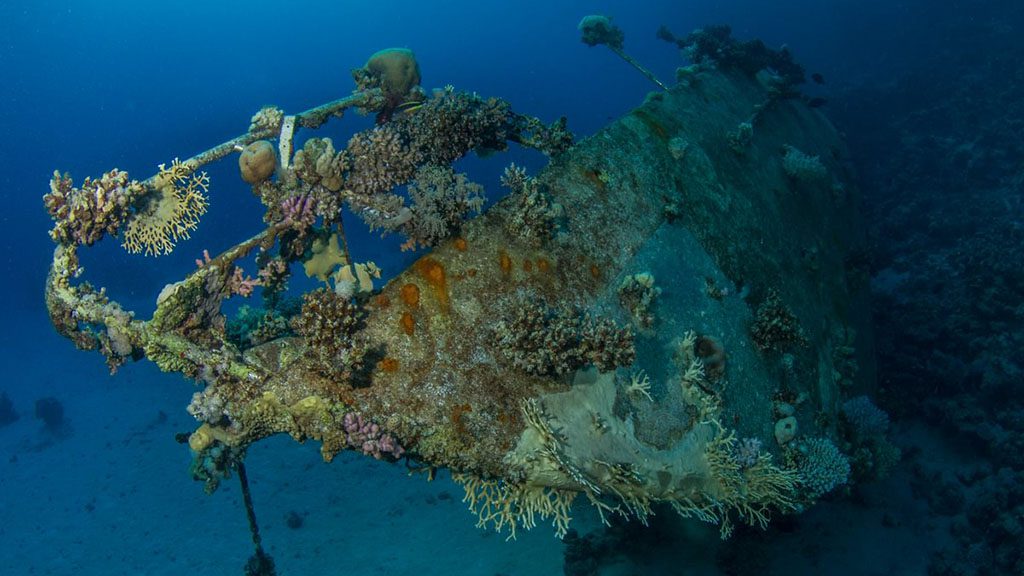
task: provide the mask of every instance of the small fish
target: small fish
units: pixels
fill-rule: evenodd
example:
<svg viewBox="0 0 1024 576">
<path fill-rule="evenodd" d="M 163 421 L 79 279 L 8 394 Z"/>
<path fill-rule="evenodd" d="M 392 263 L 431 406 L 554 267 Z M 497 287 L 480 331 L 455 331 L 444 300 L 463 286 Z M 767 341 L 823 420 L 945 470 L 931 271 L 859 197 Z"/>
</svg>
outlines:
<svg viewBox="0 0 1024 576">
<path fill-rule="evenodd" d="M 421 101 L 412 100 L 403 103 L 396 107 L 396 111 L 401 112 L 409 113 L 413 112 L 417 110 L 425 104 L 425 101 Z"/>
<path fill-rule="evenodd" d="M 825 83 L 825 80 L 822 74 L 818 73 L 814 73 L 811 75 L 811 79 L 817 84 L 821 85 Z"/>
<path fill-rule="evenodd" d="M 827 99 L 820 97 L 815 97 L 808 101 L 807 105 L 812 108 L 818 108 L 828 103 Z"/>
</svg>

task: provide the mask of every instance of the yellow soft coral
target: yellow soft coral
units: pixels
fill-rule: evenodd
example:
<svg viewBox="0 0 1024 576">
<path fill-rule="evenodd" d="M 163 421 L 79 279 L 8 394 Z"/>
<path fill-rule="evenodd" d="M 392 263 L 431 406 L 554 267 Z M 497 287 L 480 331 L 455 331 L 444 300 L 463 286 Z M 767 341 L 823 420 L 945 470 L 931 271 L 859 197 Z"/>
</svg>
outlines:
<svg viewBox="0 0 1024 576">
<path fill-rule="evenodd" d="M 170 253 L 178 240 L 189 238 L 189 232 L 197 227 L 200 218 L 206 211 L 208 203 L 205 194 L 208 190 L 209 178 L 206 172 L 195 173 L 193 167 L 175 158 L 170 167 L 161 164 L 159 174 L 153 178 L 149 193 L 144 197 L 143 204 L 129 221 L 125 230 L 123 246 L 129 252 L 156 256 Z"/>
</svg>

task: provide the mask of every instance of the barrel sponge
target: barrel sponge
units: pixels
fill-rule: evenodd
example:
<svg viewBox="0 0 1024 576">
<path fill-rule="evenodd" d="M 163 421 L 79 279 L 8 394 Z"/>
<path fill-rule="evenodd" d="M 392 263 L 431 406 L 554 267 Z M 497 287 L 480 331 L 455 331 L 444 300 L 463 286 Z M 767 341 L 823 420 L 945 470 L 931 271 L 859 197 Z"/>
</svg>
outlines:
<svg viewBox="0 0 1024 576">
<path fill-rule="evenodd" d="M 268 140 L 257 140 L 244 148 L 239 158 L 239 167 L 242 179 L 249 184 L 257 184 L 268 179 L 275 172 L 277 160 L 273 145 Z"/>
<path fill-rule="evenodd" d="M 420 84 L 421 79 L 419 66 L 412 51 L 404 48 L 389 48 L 377 52 L 371 56 L 364 67 L 367 72 L 379 81 L 384 94 L 391 100 L 399 100 L 409 93 L 414 87 Z"/>
</svg>

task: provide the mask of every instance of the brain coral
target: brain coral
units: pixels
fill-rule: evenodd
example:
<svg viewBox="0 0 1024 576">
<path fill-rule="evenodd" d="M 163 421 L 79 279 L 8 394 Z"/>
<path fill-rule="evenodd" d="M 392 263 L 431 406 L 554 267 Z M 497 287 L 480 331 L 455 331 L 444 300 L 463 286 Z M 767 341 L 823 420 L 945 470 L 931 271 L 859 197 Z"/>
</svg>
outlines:
<svg viewBox="0 0 1024 576">
<path fill-rule="evenodd" d="M 391 48 L 379 51 L 372 55 L 365 66 L 365 70 L 380 82 L 380 86 L 389 100 L 400 99 L 406 95 L 414 87 L 419 85 L 421 80 L 419 66 L 412 51 L 404 48 Z"/>
</svg>

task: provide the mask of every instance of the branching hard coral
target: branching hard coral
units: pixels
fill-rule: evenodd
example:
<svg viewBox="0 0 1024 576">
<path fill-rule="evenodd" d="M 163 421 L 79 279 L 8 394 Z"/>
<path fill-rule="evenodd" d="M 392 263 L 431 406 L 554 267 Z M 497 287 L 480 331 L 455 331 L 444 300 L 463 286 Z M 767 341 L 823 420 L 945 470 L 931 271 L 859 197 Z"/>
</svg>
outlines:
<svg viewBox="0 0 1024 576">
<path fill-rule="evenodd" d="M 509 139 L 553 153 L 563 150 L 571 143 L 571 136 L 564 128 L 564 121 L 548 128 L 535 119 L 512 113 L 507 103 L 497 99 L 486 99 L 447 88 L 436 92 L 417 107 L 372 128 L 352 135 L 344 151 L 336 152 L 329 139 L 310 139 L 296 155 L 294 170 L 284 173 L 277 183 L 261 185 L 258 192 L 268 208 L 269 221 L 278 221 L 277 206 L 291 196 L 310 195 L 317 200 L 317 214 L 330 221 L 336 218 L 343 200 L 372 228 L 390 232 L 401 230 L 414 215 L 394 189 L 415 179 L 417 170 L 426 165 L 447 166 L 473 149 L 502 150 Z"/>
<path fill-rule="evenodd" d="M 360 414 L 353 412 L 347 412 L 343 418 L 343 426 L 346 442 L 350 448 L 357 450 L 378 460 L 386 457 L 396 459 L 402 457 L 405 451 L 398 441 L 390 434 L 383 431 L 379 425 L 366 419 Z"/>
<path fill-rule="evenodd" d="M 551 518 L 557 537 L 561 538 L 568 530 L 572 502 L 579 491 L 585 492 L 601 513 L 609 507 L 594 498 L 601 491 L 560 453 L 561 438 L 551 426 L 540 402 L 532 398 L 523 402 L 520 407 L 522 417 L 527 427 L 538 439 L 538 445 L 531 457 L 544 461 L 557 469 L 575 482 L 579 489 L 574 490 L 543 486 L 534 486 L 522 481 L 484 479 L 472 474 L 453 473 L 453 479 L 465 487 L 465 496 L 463 501 L 469 503 L 469 509 L 478 516 L 478 527 L 491 527 L 500 532 L 507 526 L 510 532 L 509 539 L 515 539 L 517 527 L 532 529 L 536 524 L 536 517 Z"/>
<path fill-rule="evenodd" d="M 514 116 L 504 101 L 445 90 L 436 94 L 415 111 L 369 130 L 355 134 L 348 143 L 347 151 L 351 157 L 351 167 L 344 179 L 345 198 L 357 213 L 373 227 L 394 230 L 406 221 L 407 215 L 403 217 L 401 199 L 391 193 L 392 189 L 411 180 L 422 164 L 448 165 L 472 150 L 480 147 L 498 150 L 505 148 L 507 139 L 514 130 Z"/>
<path fill-rule="evenodd" d="M 251 296 L 255 287 L 262 285 L 257 277 L 256 279 L 246 275 L 241 267 L 235 266 L 230 277 L 228 278 L 227 285 L 229 293 L 233 295 L 239 295 L 247 298 Z"/>
<path fill-rule="evenodd" d="M 807 342 L 797 318 L 783 302 L 776 290 L 770 289 L 765 298 L 757 308 L 755 319 L 751 327 L 751 335 L 754 342 L 761 351 L 772 350 L 778 350 L 787 346 L 799 346 Z"/>
<path fill-rule="evenodd" d="M 276 138 L 280 133 L 282 124 L 284 117 L 284 112 L 279 108 L 272 106 L 264 106 L 252 117 L 248 132 L 257 138 Z"/>
<path fill-rule="evenodd" d="M 661 293 L 661 289 L 654 286 L 654 275 L 645 272 L 626 276 L 620 284 L 618 291 L 619 302 L 631 315 L 636 326 L 642 330 L 647 330 L 653 327 L 656 318 L 652 310 L 656 298 Z"/>
<path fill-rule="evenodd" d="M 554 309 L 536 301 L 518 300 L 507 315 L 497 322 L 494 329 L 496 342 L 506 357 L 518 368 L 535 375 L 564 375 L 591 364 L 603 372 L 631 364 L 635 356 L 632 331 L 627 328 L 621 328 L 609 319 L 591 316 L 580 310 L 568 308 Z"/>
<path fill-rule="evenodd" d="M 529 148 L 537 150 L 548 156 L 556 156 L 568 150 L 573 144 L 573 135 L 567 128 L 567 118 L 563 116 L 549 124 L 545 124 L 535 117 L 519 115 L 514 115 L 513 122 L 515 127 L 510 136 L 510 140 Z"/>
<path fill-rule="evenodd" d="M 283 222 L 288 225 L 302 237 L 310 230 L 316 221 L 317 216 L 316 212 L 317 202 L 313 196 L 302 195 L 304 196 L 293 196 L 288 198 L 281 203 L 281 210 L 283 217 Z"/>
<path fill-rule="evenodd" d="M 411 113 L 398 118 L 394 122 L 400 133 L 405 134 L 410 146 L 422 157 L 424 162 L 439 165 L 449 165 L 472 150 L 500 151 L 507 149 L 507 142 L 520 126 L 522 117 L 513 113 L 509 104 L 499 98 L 484 98 L 475 94 L 442 90 L 434 93 L 422 106 Z"/>
<path fill-rule="evenodd" d="M 721 392 L 721 379 L 724 368 L 724 358 L 721 364 L 716 363 L 715 358 L 707 355 L 702 343 L 709 337 L 705 336 L 699 336 L 692 330 L 686 332 L 679 342 L 673 359 L 680 370 L 680 384 L 685 395 L 692 400 L 693 404 L 700 406 L 702 414 L 708 414 L 717 410 Z M 705 359 L 712 361 L 710 373 L 705 363 Z"/>
<path fill-rule="evenodd" d="M 209 386 L 202 391 L 194 393 L 186 411 L 196 419 L 201 422 L 213 425 L 219 424 L 227 418 L 227 402 L 215 387 Z"/>
<path fill-rule="evenodd" d="M 262 251 L 257 256 L 256 261 L 259 268 L 257 273 L 260 280 L 260 284 L 263 288 L 262 295 L 267 307 L 276 308 L 282 300 L 282 295 L 287 288 L 287 284 L 291 273 L 289 260 L 280 255 L 273 256 L 267 251 Z"/>
<path fill-rule="evenodd" d="M 225 297 L 235 295 L 239 295 L 247 298 L 252 295 L 253 290 L 262 284 L 260 278 L 254 279 L 249 276 L 245 275 L 243 269 L 238 266 L 232 266 L 231 271 L 224 279 L 224 292 Z M 208 250 L 203 250 L 203 259 L 196 259 L 196 265 L 200 268 L 210 265 L 213 261 L 209 254 Z"/>
<path fill-rule="evenodd" d="M 509 189 L 516 202 L 503 221 L 503 225 L 510 235 L 521 240 L 531 247 L 541 247 L 548 240 L 554 236 L 557 230 L 557 219 L 563 215 L 562 207 L 552 201 L 536 179 L 528 176 L 525 169 L 513 163 L 506 167 L 500 181 L 503 186 Z"/>
<path fill-rule="evenodd" d="M 423 160 L 422 153 L 408 144 L 401 130 L 392 123 L 354 134 L 349 140 L 346 149 L 351 156 L 351 168 L 345 177 L 344 185 L 346 197 L 360 215 L 373 211 L 382 212 L 379 217 L 384 221 L 395 216 L 400 205 L 382 207 L 379 196 L 389 194 L 393 188 L 412 179 L 418 166 Z"/>
<path fill-rule="evenodd" d="M 870 436 L 884 434 L 888 431 L 889 423 L 889 415 L 879 408 L 866 396 L 861 395 L 846 401 L 841 405 L 841 413 L 845 420 L 851 427 L 853 432 L 862 436 Z"/>
<path fill-rule="evenodd" d="M 875 406 L 867 396 L 858 396 L 843 403 L 841 408 L 843 447 L 850 455 L 851 470 L 854 478 L 864 481 L 883 479 L 899 461 L 901 457 L 901 450 L 888 439 L 889 417 L 887 413 Z"/>
<path fill-rule="evenodd" d="M 207 210 L 207 200 L 205 194 L 208 190 L 209 178 L 205 172 L 196 173 L 188 164 L 180 162 L 176 157 L 169 168 L 161 163 L 159 172 L 146 194 L 142 196 L 136 204 L 136 211 L 130 218 L 125 229 L 123 247 L 130 252 L 156 256 L 171 253 L 177 241 L 189 238 L 189 232 L 197 227 L 200 218 Z"/>
<path fill-rule="evenodd" d="M 759 438 L 747 437 L 738 441 L 734 446 L 736 460 L 742 469 L 750 468 L 758 462 L 762 452 L 762 442 Z"/>
<path fill-rule="evenodd" d="M 452 477 L 455 482 L 463 486 L 465 493 L 463 500 L 478 518 L 477 528 L 491 527 L 499 533 L 508 527 L 510 540 L 515 539 L 517 527 L 528 529 L 534 528 L 538 517 L 542 519 L 550 518 L 557 537 L 561 538 L 566 534 L 571 518 L 571 504 L 579 492 L 545 487 L 535 487 L 512 483 L 495 479 L 484 479 L 471 474 L 453 473 Z"/>
<path fill-rule="evenodd" d="M 292 330 L 305 338 L 307 354 L 316 360 L 320 370 L 334 378 L 349 381 L 361 367 L 365 352 L 355 338 L 361 321 L 361 313 L 351 301 L 325 289 L 319 289 L 305 295 L 301 313 L 291 321 Z"/>
<path fill-rule="evenodd" d="M 135 180 L 129 180 L 128 174 L 115 168 L 96 180 L 87 177 L 79 189 L 74 187 L 70 175 L 55 171 L 50 183 L 50 192 L 43 197 L 46 208 L 54 222 L 54 227 L 50 232 L 51 238 L 56 242 L 67 245 L 74 244 L 89 246 L 100 240 L 105 235 L 116 236 L 131 214 L 131 206 L 145 191 L 144 186 Z"/>
<path fill-rule="evenodd" d="M 409 238 L 403 247 L 411 249 L 419 245 L 425 247 L 434 246 L 457 232 L 464 218 L 471 212 L 479 212 L 484 205 L 483 187 L 468 180 L 465 174 L 456 174 L 452 168 L 447 166 L 427 165 L 417 170 L 414 181 L 407 186 L 412 205 L 410 209 L 413 215 L 402 227 L 402 232 Z"/>
<path fill-rule="evenodd" d="M 847 483 L 850 472 L 850 463 L 829 438 L 817 437 L 795 441 L 788 446 L 785 453 L 787 461 L 799 473 L 799 484 L 802 489 L 801 498 L 811 502 Z"/>
<path fill-rule="evenodd" d="M 771 509 L 777 509 L 786 512 L 795 510 L 799 495 L 798 491 L 803 479 L 795 469 L 789 467 L 782 469 L 773 464 L 771 453 L 760 452 L 752 462 L 748 456 L 741 460 L 734 432 L 728 431 L 719 424 L 719 433 L 706 449 L 706 457 L 712 474 L 719 486 L 717 493 L 708 495 L 711 500 L 720 503 L 722 510 L 717 512 L 722 537 L 727 538 L 733 529 L 727 512 L 734 510 L 743 521 L 752 526 L 756 525 L 764 529 L 769 523 Z"/>
<path fill-rule="evenodd" d="M 769 49 L 761 40 L 739 41 L 733 38 L 731 27 L 724 25 L 716 25 L 696 30 L 681 38 L 674 36 L 664 25 L 658 30 L 658 38 L 675 44 L 696 64 L 713 65 L 725 70 L 737 69 L 750 76 L 767 69 L 778 75 L 782 82 L 781 88 L 786 92 L 791 92 L 794 86 L 801 84 L 805 81 L 805 73 L 803 68 L 793 60 L 792 54 L 784 47 L 778 50 Z"/>
<path fill-rule="evenodd" d="M 639 370 L 632 373 L 628 382 L 624 389 L 627 396 L 642 396 L 649 401 L 653 401 L 650 391 L 651 384 L 648 376 L 643 370 Z"/>
<path fill-rule="evenodd" d="M 278 218 L 281 223 L 289 228 L 280 239 L 279 259 L 288 261 L 302 257 L 306 254 L 307 249 L 315 250 L 317 237 L 313 234 L 320 202 L 311 194 L 303 194 L 288 197 L 280 202 L 279 209 L 276 214 L 269 213 L 264 217 Z M 325 218 L 325 224 L 329 221 Z"/>
<path fill-rule="evenodd" d="M 752 122 L 748 121 L 738 124 L 736 129 L 727 135 L 727 140 L 734 153 L 741 155 L 745 153 L 750 146 L 753 139 L 754 131 L 754 126 Z"/>
<path fill-rule="evenodd" d="M 818 156 L 810 156 L 791 146 L 787 145 L 783 147 L 784 153 L 782 160 L 782 167 L 788 177 L 795 181 L 811 183 L 825 181 L 828 177 L 828 172 Z"/>
</svg>

